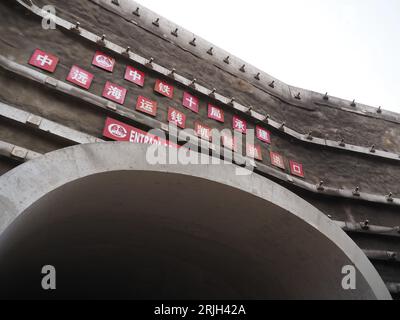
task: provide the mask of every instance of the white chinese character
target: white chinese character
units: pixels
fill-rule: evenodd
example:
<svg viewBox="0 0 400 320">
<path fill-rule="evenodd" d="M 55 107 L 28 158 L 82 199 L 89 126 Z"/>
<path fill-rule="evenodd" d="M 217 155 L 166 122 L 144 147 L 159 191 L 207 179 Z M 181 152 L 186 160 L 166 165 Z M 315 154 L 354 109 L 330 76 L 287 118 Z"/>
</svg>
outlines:
<svg viewBox="0 0 400 320">
<path fill-rule="evenodd" d="M 207 128 L 200 126 L 198 128 L 198 135 L 203 138 L 207 140 L 209 140 L 209 132 L 208 128 Z"/>
<path fill-rule="evenodd" d="M 281 166 L 282 164 L 281 158 L 279 156 L 275 155 L 273 155 L 273 160 L 276 165 Z"/>
<path fill-rule="evenodd" d="M 108 87 L 108 90 L 107 95 L 110 96 L 114 97 L 115 99 L 120 100 L 122 99 L 122 90 L 112 85 Z"/>
<path fill-rule="evenodd" d="M 183 118 L 182 114 L 175 111 L 174 110 L 171 114 L 171 120 L 180 125 L 183 125 Z"/>
<path fill-rule="evenodd" d="M 135 70 L 135 71 L 130 70 L 129 75 L 133 81 L 138 81 L 136 80 L 140 81 L 142 79 L 142 75 Z"/>
<path fill-rule="evenodd" d="M 252 158 L 254 158 L 258 156 L 258 152 L 257 148 L 254 147 L 256 146 L 250 145 L 248 147 L 248 156 Z"/>
<path fill-rule="evenodd" d="M 220 110 L 216 108 L 212 108 L 211 111 L 211 116 L 216 117 L 214 118 L 221 119 L 222 117 L 221 112 Z"/>
<path fill-rule="evenodd" d="M 298 174 L 301 174 L 301 167 L 300 166 L 295 164 L 294 166 L 293 164 L 293 171 Z"/>
<path fill-rule="evenodd" d="M 53 60 L 48 57 L 50 56 L 46 55 L 38 55 L 36 58 L 37 61 L 39 61 L 41 66 L 43 66 L 47 64 L 47 65 L 51 66 L 53 62 Z"/>
<path fill-rule="evenodd" d="M 159 83 L 159 90 L 161 93 L 165 93 L 166 95 L 170 95 L 170 88 L 169 86 L 162 83 Z"/>
<path fill-rule="evenodd" d="M 140 103 L 140 107 L 141 109 L 151 113 L 153 112 L 153 103 L 150 101 L 143 99 L 141 99 Z"/>
<path fill-rule="evenodd" d="M 89 79 L 88 75 L 85 73 L 77 69 L 74 69 L 72 73 L 72 79 L 75 80 L 80 83 L 86 85 Z"/>
<path fill-rule="evenodd" d="M 268 138 L 268 132 L 264 130 L 261 130 L 260 128 L 259 132 L 260 138 L 264 140 L 268 140 L 269 136 Z"/>
<path fill-rule="evenodd" d="M 191 108 L 194 106 L 197 106 L 197 102 L 192 98 L 194 97 L 186 97 L 186 101 L 188 101 L 190 109 Z"/>
<path fill-rule="evenodd" d="M 239 119 L 235 119 L 235 128 L 241 131 L 245 131 L 245 123 Z"/>
</svg>

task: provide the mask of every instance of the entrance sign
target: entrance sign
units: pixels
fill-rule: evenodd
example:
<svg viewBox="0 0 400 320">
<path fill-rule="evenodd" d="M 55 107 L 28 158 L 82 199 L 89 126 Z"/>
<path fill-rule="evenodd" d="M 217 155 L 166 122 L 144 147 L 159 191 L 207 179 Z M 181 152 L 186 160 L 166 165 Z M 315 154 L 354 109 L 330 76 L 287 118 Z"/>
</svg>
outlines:
<svg viewBox="0 0 400 320">
<path fill-rule="evenodd" d="M 128 142 L 140 144 L 155 144 L 179 148 L 179 146 L 166 140 L 154 135 L 145 132 L 132 126 L 123 123 L 119 121 L 115 120 L 111 118 L 107 118 L 103 132 L 103 136 L 116 141 Z"/>
</svg>

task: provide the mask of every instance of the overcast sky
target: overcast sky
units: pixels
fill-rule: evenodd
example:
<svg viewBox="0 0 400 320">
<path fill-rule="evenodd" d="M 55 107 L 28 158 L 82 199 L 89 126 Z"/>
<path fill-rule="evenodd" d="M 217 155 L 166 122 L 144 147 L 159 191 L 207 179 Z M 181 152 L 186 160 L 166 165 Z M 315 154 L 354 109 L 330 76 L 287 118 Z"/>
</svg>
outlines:
<svg viewBox="0 0 400 320">
<path fill-rule="evenodd" d="M 244 60 L 288 84 L 323 93 L 327 91 L 331 95 L 363 103 L 393 111 L 400 112 L 400 0 L 249 0 L 245 1 L 219 0 L 184 1 L 180 0 L 137 0 L 143 5 Z"/>
</svg>

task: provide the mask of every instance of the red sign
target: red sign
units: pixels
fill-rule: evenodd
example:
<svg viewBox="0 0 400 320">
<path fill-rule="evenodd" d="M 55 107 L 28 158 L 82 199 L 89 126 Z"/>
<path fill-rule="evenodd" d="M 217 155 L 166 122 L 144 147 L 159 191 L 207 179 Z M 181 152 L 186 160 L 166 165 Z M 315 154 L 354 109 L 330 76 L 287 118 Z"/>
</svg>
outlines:
<svg viewBox="0 0 400 320">
<path fill-rule="evenodd" d="M 142 72 L 130 66 L 127 66 L 125 74 L 125 79 L 142 87 L 144 86 L 145 74 Z"/>
<path fill-rule="evenodd" d="M 184 92 L 183 96 L 183 100 L 182 102 L 183 106 L 196 113 L 199 113 L 199 99 L 186 92 Z"/>
<path fill-rule="evenodd" d="M 141 96 L 139 96 L 137 100 L 136 110 L 150 115 L 154 117 L 157 113 L 157 102 L 155 101 L 153 101 L 145 97 Z"/>
<path fill-rule="evenodd" d="M 246 155 L 251 158 L 261 161 L 263 160 L 262 157 L 262 153 L 261 148 L 262 147 L 251 144 L 247 144 L 246 147 Z"/>
<path fill-rule="evenodd" d="M 238 149 L 237 142 L 236 138 L 229 135 L 222 135 L 222 138 L 223 146 L 233 151 L 237 152 Z"/>
<path fill-rule="evenodd" d="M 92 64 L 100 68 L 110 72 L 114 72 L 113 71 L 115 64 L 115 59 L 97 50 L 93 59 Z"/>
<path fill-rule="evenodd" d="M 68 81 L 75 84 L 88 90 L 90 87 L 94 77 L 93 74 L 90 73 L 82 69 L 75 65 L 71 68 L 71 69 L 67 78 L 67 82 Z"/>
<path fill-rule="evenodd" d="M 290 165 L 291 173 L 296 176 L 303 178 L 304 178 L 304 176 L 303 165 L 293 161 L 290 161 Z"/>
<path fill-rule="evenodd" d="M 111 118 L 107 118 L 103 132 L 103 136 L 116 141 L 123 141 L 135 143 L 140 144 L 155 144 L 173 147 L 179 148 L 179 146 L 166 140 L 154 135 L 149 134 L 141 130 L 113 119 Z"/>
<path fill-rule="evenodd" d="M 256 135 L 258 139 L 266 143 L 270 144 L 271 142 L 271 136 L 269 131 L 259 126 L 257 126 L 256 129 Z"/>
<path fill-rule="evenodd" d="M 272 152 L 270 152 L 271 161 L 272 165 L 273 165 L 282 169 L 285 169 L 285 166 L 284 161 L 282 156 L 276 153 Z"/>
<path fill-rule="evenodd" d="M 208 107 L 208 117 L 211 119 L 218 121 L 222 123 L 224 123 L 224 111 L 221 109 L 213 105 L 209 104 Z"/>
<path fill-rule="evenodd" d="M 173 97 L 174 90 L 173 86 L 170 85 L 165 82 L 161 81 L 162 80 L 157 80 L 155 86 L 154 90 L 164 96 L 171 98 Z"/>
<path fill-rule="evenodd" d="M 198 137 L 199 137 L 205 140 L 210 141 L 211 141 L 212 136 L 210 128 L 197 122 L 195 124 L 195 131 Z"/>
<path fill-rule="evenodd" d="M 29 62 L 29 64 L 34 66 L 52 73 L 54 73 L 55 70 L 59 61 L 59 59 L 55 56 L 45 52 L 38 49 L 36 49 L 31 58 Z"/>
<path fill-rule="evenodd" d="M 183 113 L 178 111 L 175 109 L 170 107 L 169 109 L 168 116 L 168 120 L 169 122 L 174 124 L 178 127 L 184 129 L 185 129 L 186 125 L 186 117 Z"/>
<path fill-rule="evenodd" d="M 126 89 L 120 86 L 115 84 L 108 81 L 107 81 L 103 91 L 103 97 L 123 105 L 124 103 L 127 91 Z"/>
<path fill-rule="evenodd" d="M 244 134 L 246 134 L 247 130 L 247 125 L 246 121 L 243 120 L 236 116 L 234 116 L 233 119 L 233 129 Z"/>
</svg>

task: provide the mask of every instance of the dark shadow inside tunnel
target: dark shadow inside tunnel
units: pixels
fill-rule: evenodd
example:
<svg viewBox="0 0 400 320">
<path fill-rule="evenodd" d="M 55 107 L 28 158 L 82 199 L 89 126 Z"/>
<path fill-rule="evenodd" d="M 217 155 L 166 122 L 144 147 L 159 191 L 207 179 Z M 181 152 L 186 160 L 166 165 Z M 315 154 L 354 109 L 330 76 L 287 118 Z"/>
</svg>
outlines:
<svg viewBox="0 0 400 320">
<path fill-rule="evenodd" d="M 141 171 L 120 171 L 93 175 L 67 184 L 51 192 L 27 209 L 0 237 L 0 298 L 77 299 L 301 299 L 373 298 L 364 279 L 359 279 L 357 292 L 343 291 L 341 285 L 343 264 L 352 264 L 342 251 L 315 229 L 294 215 L 275 205 L 250 193 L 208 180 L 177 174 Z M 41 268 L 47 264 L 56 267 L 56 291 L 46 291 L 41 288 Z"/>
</svg>

